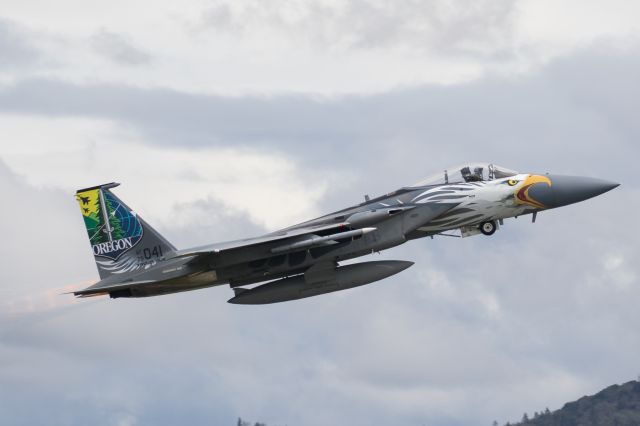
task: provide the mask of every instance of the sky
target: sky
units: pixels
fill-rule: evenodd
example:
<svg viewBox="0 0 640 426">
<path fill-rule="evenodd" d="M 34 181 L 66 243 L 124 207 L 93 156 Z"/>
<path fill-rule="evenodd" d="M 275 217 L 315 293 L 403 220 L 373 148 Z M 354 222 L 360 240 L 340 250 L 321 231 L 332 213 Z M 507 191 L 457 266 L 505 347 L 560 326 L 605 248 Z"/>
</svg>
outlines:
<svg viewBox="0 0 640 426">
<path fill-rule="evenodd" d="M 640 3 L 630 0 L 473 0 L 322 1 L 318 0 L 198 0 L 185 4 L 146 0 L 99 3 L 80 1 L 3 0 L 0 10 L 0 230 L 0 419 L 3 424 L 104 425 L 232 425 L 239 418 L 287 426 L 361 425 L 472 426 L 518 420 L 524 412 L 560 409 L 564 403 L 640 375 L 638 230 L 635 220 L 640 198 L 635 162 L 640 153 L 640 42 Z M 622 183 L 616 190 L 583 203 L 540 214 L 535 225 L 527 218 L 511 219 L 492 237 L 421 239 L 367 258 L 411 260 L 416 265 L 396 276 L 361 288 L 289 303 L 263 306 L 238 306 L 225 303 L 233 294 L 227 286 L 153 298 L 77 300 L 65 293 L 94 283 L 98 277 L 74 195 L 75 189 L 113 181 L 123 184 L 113 191 L 179 248 L 259 235 L 392 191 L 457 164 L 484 160 L 520 171 L 592 176 Z"/>
</svg>

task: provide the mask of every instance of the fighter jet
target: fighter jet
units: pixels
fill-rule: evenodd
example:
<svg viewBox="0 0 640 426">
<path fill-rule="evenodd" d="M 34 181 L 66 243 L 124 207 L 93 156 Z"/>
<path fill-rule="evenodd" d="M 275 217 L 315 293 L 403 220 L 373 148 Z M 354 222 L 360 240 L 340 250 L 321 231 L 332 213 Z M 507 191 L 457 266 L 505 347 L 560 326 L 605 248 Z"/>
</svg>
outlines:
<svg viewBox="0 0 640 426">
<path fill-rule="evenodd" d="M 111 190 L 120 184 L 112 183 L 79 190 L 76 195 L 82 211 L 92 250 L 101 280 L 88 288 L 72 293 L 80 297 L 107 295 L 113 298 L 148 297 L 224 285 L 229 285 L 235 293 L 228 303 L 253 305 L 289 301 L 357 287 L 390 277 L 412 266 L 412 262 L 398 260 L 370 261 L 346 265 L 341 262 L 389 249 L 412 240 L 440 235 L 472 236 L 482 234 L 492 236 L 507 218 L 530 215 L 534 223 L 539 212 L 583 201 L 616 188 L 619 184 L 595 178 L 545 174 L 520 173 L 488 163 L 477 163 L 447 169 L 433 177 L 375 198 L 365 197 L 364 202 L 281 230 L 257 237 L 185 249 L 176 248 L 115 195 Z M 87 212 L 84 199 L 98 200 L 97 204 Z"/>
</svg>

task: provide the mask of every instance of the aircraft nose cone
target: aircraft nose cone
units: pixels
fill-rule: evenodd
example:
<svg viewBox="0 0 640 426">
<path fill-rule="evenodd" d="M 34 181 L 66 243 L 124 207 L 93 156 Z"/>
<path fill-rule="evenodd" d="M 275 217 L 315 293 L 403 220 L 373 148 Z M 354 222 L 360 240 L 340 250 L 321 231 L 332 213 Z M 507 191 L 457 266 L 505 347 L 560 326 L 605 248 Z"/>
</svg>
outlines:
<svg viewBox="0 0 640 426">
<path fill-rule="evenodd" d="M 617 183 L 595 178 L 574 176 L 548 175 L 552 183 L 552 198 L 547 206 L 552 207 L 559 207 L 583 201 L 605 193 L 619 186 Z"/>
</svg>

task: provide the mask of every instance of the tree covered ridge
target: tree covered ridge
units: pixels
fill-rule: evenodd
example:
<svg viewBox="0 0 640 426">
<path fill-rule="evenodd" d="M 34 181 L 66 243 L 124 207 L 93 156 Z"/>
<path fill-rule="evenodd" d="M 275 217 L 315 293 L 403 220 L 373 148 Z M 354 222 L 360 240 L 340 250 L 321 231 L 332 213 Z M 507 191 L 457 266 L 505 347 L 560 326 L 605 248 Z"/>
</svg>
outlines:
<svg viewBox="0 0 640 426">
<path fill-rule="evenodd" d="M 248 421 L 243 420 L 242 418 L 238 418 L 237 421 L 236 426 L 268 426 L 266 423 L 258 422 L 253 423 Z"/>
<path fill-rule="evenodd" d="M 531 418 L 525 413 L 521 422 L 517 423 L 506 423 L 511 426 L 640 426 L 640 381 L 631 381 L 621 385 L 612 385 L 592 396 L 585 396 L 573 402 L 566 403 L 561 409 L 551 412 L 547 409 L 543 412 L 534 414 Z"/>
</svg>

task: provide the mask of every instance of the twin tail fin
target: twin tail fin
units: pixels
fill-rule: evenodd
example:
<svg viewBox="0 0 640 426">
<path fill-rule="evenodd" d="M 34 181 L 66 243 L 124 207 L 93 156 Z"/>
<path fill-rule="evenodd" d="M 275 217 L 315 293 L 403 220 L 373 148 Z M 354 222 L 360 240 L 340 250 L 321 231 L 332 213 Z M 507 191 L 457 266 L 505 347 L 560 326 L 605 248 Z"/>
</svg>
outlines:
<svg viewBox="0 0 640 426">
<path fill-rule="evenodd" d="M 115 195 L 110 190 L 120 185 L 117 183 L 109 183 L 89 188 L 81 189 L 76 192 L 76 198 L 80 207 L 92 250 L 101 280 L 116 274 L 128 275 L 153 265 L 162 260 L 169 254 L 176 251 L 175 247 Z"/>
</svg>

